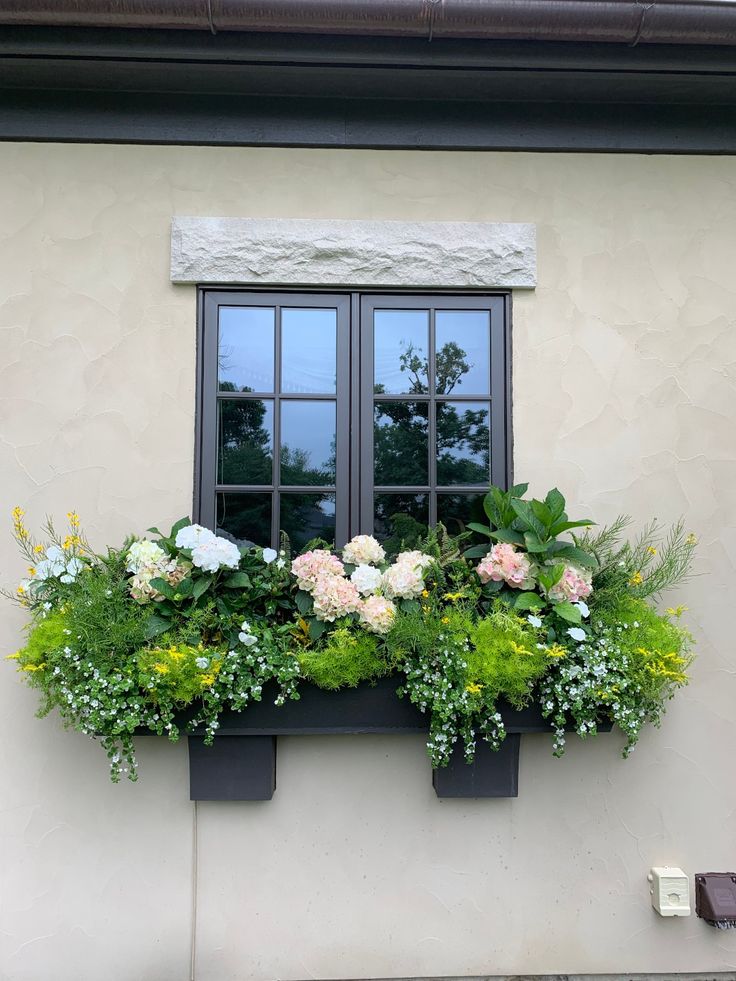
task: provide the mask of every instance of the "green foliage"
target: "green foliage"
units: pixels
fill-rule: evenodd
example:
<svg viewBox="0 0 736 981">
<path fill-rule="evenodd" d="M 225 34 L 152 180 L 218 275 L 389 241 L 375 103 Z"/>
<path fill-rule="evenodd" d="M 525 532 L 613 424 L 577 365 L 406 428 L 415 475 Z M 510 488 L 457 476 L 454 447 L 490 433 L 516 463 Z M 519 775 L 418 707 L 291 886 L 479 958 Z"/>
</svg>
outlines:
<svg viewBox="0 0 736 981">
<path fill-rule="evenodd" d="M 352 630 L 345 628 L 339 628 L 331 633 L 323 644 L 299 651 L 297 657 L 303 676 L 320 688 L 334 690 L 344 687 L 355 687 L 362 681 L 375 679 L 390 672 L 386 659 L 380 653 L 377 639 L 363 630 Z"/>
<path fill-rule="evenodd" d="M 538 648 L 539 638 L 537 633 L 528 622 L 497 603 L 486 616 L 470 627 L 469 634 L 472 647 L 467 659 L 467 678 L 469 683 L 480 685 L 493 700 L 503 696 L 517 708 L 529 701 L 534 683 L 545 673 L 549 664 L 549 655 L 546 647 Z"/>
<path fill-rule="evenodd" d="M 680 520 L 669 528 L 663 528 L 656 520 L 648 523 L 633 542 L 622 541 L 623 534 L 630 523 L 628 516 L 619 516 L 612 525 L 603 529 L 596 535 L 586 534 L 580 538 L 580 546 L 596 555 L 599 570 L 594 577 L 595 602 L 598 607 L 615 606 L 620 596 L 627 592 L 640 599 L 655 598 L 689 579 L 697 540 L 693 534 L 686 532 L 684 522 Z"/>
<path fill-rule="evenodd" d="M 201 645 L 195 647 L 184 644 L 171 644 L 165 647 L 146 648 L 138 652 L 137 661 L 141 686 L 149 692 L 149 696 L 155 703 L 178 706 L 184 706 L 200 697 L 213 685 L 222 666 L 224 652 L 206 648 Z"/>
</svg>

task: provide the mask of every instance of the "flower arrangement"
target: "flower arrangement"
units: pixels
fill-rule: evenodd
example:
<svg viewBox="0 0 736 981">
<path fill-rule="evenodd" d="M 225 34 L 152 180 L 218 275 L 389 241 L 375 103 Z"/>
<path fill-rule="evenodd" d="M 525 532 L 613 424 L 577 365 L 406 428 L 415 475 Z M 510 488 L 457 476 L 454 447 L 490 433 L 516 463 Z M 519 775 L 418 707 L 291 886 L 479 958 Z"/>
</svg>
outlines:
<svg viewBox="0 0 736 981">
<path fill-rule="evenodd" d="M 272 690 L 276 705 L 299 696 L 300 685 L 309 683 L 331 690 L 391 675 L 399 676 L 399 693 L 429 715 L 429 754 L 434 766 L 445 765 L 459 739 L 470 762 L 479 738 L 498 748 L 504 738 L 503 703 L 519 707 L 536 701 L 554 731 L 554 755 L 561 755 L 570 729 L 585 737 L 612 721 L 627 735 L 624 756 L 631 752 L 645 723 L 659 724 L 667 701 L 687 680 L 692 638 L 679 624 L 684 607 L 657 610 L 652 601 L 687 577 L 696 541 L 679 523 L 666 534 L 651 523 L 634 542 L 624 541 L 627 517 L 595 533 L 589 520 L 569 521 L 562 494 L 554 488 L 541 500 L 527 498 L 523 483 L 505 491 L 492 486 L 483 505 L 489 524 L 473 524 L 454 538 L 440 525 L 390 556 L 373 536 L 357 535 L 339 553 L 318 539 L 293 558 L 286 538 L 279 549 L 242 546 L 184 518 L 166 534 L 149 528 L 154 538 L 132 538 L 101 556 L 92 552 L 75 512 L 68 513 L 69 533 L 61 537 L 47 520 L 43 544 L 31 537 L 19 507 L 13 513 L 14 537 L 30 566 L 13 597 L 30 612 L 26 645 L 10 657 L 41 697 L 40 715 L 57 709 L 65 724 L 99 740 L 108 755 L 113 779 L 136 775 L 133 735 L 144 730 L 177 739 L 183 725 L 204 726 L 211 742 L 224 709 L 240 711 Z"/>
</svg>

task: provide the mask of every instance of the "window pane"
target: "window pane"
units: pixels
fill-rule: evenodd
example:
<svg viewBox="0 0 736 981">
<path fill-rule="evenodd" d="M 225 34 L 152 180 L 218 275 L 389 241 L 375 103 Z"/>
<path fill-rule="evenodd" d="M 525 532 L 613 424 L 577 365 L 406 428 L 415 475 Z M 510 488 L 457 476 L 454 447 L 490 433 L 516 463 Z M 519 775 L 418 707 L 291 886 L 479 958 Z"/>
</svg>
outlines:
<svg viewBox="0 0 736 981">
<path fill-rule="evenodd" d="M 270 493 L 221 493 L 217 494 L 216 532 L 242 545 L 250 545 L 255 544 L 263 547 L 271 544 L 271 529 L 272 497 Z"/>
<path fill-rule="evenodd" d="M 377 310 L 374 314 L 374 389 L 375 393 L 398 394 L 403 393 L 422 394 L 428 391 L 429 312 L 425 310 Z"/>
<path fill-rule="evenodd" d="M 437 311 L 435 315 L 436 343 L 436 394 L 450 394 L 454 392 L 462 394 L 485 395 L 490 394 L 490 312 L 477 310 Z"/>
<path fill-rule="evenodd" d="M 282 493 L 280 497 L 280 529 L 288 535 L 294 553 L 300 552 L 311 539 L 318 537 L 334 544 L 335 536 L 335 494 L 304 494 Z"/>
<path fill-rule="evenodd" d="M 437 494 L 437 520 L 445 525 L 449 533 L 454 535 L 466 530 L 466 525 L 470 522 L 475 522 L 485 525 L 489 524 L 483 508 L 484 493 L 467 495 L 463 494 Z M 490 549 L 492 542 L 480 536 L 475 536 L 472 542 L 487 542 Z"/>
<path fill-rule="evenodd" d="M 273 308 L 245 307 L 220 307 L 219 314 L 218 375 L 220 391 L 242 391 L 271 392 L 274 387 L 274 334 L 275 312 Z"/>
<path fill-rule="evenodd" d="M 288 393 L 332 393 L 336 391 L 336 357 L 337 313 L 335 309 L 310 309 L 282 308 L 281 319 L 281 344 L 282 378 L 281 391 Z"/>
<path fill-rule="evenodd" d="M 306 401 L 297 400 L 281 402 L 281 484 L 292 485 L 334 485 L 336 477 L 336 403 L 332 401 Z"/>
<path fill-rule="evenodd" d="M 377 402 L 374 408 L 374 484 L 379 485 L 425 485 L 428 481 L 428 403 Z"/>
<path fill-rule="evenodd" d="M 413 547 L 417 539 L 426 533 L 429 521 L 428 494 L 413 495 L 405 494 L 376 494 L 375 498 L 374 511 L 374 535 L 381 541 L 386 542 L 389 551 L 394 552 L 403 547 L 409 548 Z"/>
<path fill-rule="evenodd" d="M 490 432 L 489 428 L 490 404 L 483 402 L 450 402 L 437 404 L 437 485 L 466 484 L 488 484 L 490 480 Z"/>
<path fill-rule="evenodd" d="M 218 484 L 271 484 L 273 477 L 273 402 L 266 400 L 236 399 L 222 399 L 218 404 Z"/>
</svg>

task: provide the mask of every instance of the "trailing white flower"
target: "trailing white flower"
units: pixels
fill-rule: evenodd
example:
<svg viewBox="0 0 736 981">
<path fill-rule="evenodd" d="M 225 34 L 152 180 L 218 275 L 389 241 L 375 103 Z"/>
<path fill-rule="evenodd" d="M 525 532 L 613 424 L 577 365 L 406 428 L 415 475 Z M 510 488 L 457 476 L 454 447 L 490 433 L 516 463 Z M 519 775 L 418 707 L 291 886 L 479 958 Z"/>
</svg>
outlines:
<svg viewBox="0 0 736 981">
<path fill-rule="evenodd" d="M 277 551 L 271 548 L 264 548 L 262 551 L 262 558 L 265 564 L 270 564 L 275 561 L 278 557 Z"/>
<path fill-rule="evenodd" d="M 351 580 L 357 588 L 361 595 L 366 596 L 376 593 L 380 586 L 382 581 L 382 575 L 380 571 L 374 567 L 366 564 L 361 564 L 355 569 L 351 575 Z"/>
</svg>

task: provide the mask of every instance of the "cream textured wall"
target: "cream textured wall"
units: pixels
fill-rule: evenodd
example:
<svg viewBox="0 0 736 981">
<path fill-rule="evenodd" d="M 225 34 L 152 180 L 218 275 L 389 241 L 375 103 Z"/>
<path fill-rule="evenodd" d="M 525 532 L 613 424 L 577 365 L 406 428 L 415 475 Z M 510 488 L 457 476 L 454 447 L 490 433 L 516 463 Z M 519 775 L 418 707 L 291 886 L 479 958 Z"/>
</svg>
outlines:
<svg viewBox="0 0 736 981">
<path fill-rule="evenodd" d="M 568 491 L 573 507 L 606 521 L 620 510 L 672 519 L 683 513 L 702 540 L 698 576 L 682 595 L 700 646 L 692 684 L 626 763 L 616 735 L 571 745 L 566 759 L 554 761 L 546 736 L 524 738 L 518 800 L 452 802 L 435 799 L 421 737 L 314 737 L 279 741 L 279 787 L 272 803 L 199 805 L 196 958 L 197 981 L 522 973 L 732 971 L 736 968 L 736 938 L 694 919 L 659 920 L 649 906 L 645 876 L 650 865 L 679 864 L 690 873 L 736 867 L 734 576 L 736 493 L 736 163 L 730 158 L 134 147 L 4 144 L 0 148 L 0 496 L 3 585 L 12 586 L 24 569 L 9 545 L 10 507 L 21 502 L 33 522 L 76 506 L 97 546 L 186 513 L 191 501 L 194 388 L 195 289 L 169 284 L 169 229 L 172 215 L 528 221 L 538 224 L 539 288 L 513 300 L 515 472 L 540 490 L 555 482 Z M 0 976 L 6 981 L 180 981 L 191 976 L 193 807 L 187 799 L 186 749 L 151 738 L 140 740 L 140 784 L 110 786 L 103 753 L 82 737 L 33 718 L 36 696 L 21 685 L 9 665 L 0 670 Z M 5 604 L 0 619 L 0 650 L 13 651 L 19 643 L 22 616 Z"/>
</svg>

